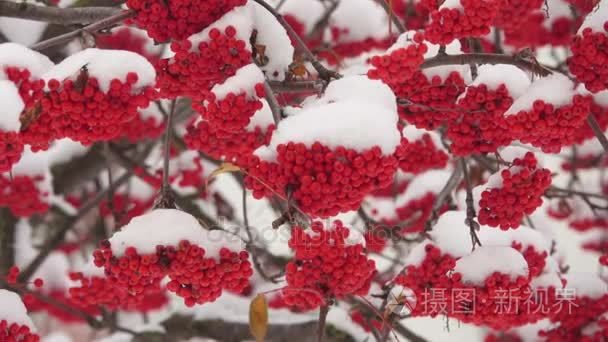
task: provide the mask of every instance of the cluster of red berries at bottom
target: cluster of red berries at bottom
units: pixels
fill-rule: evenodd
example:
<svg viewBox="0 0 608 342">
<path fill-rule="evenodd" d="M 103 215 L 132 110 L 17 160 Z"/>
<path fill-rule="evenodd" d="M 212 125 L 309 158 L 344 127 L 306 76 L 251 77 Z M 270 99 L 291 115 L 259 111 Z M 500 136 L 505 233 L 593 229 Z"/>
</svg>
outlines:
<svg viewBox="0 0 608 342">
<path fill-rule="evenodd" d="M 584 124 L 590 109 L 592 100 L 590 96 L 574 95 L 572 104 L 562 106 L 557 108 L 553 105 L 540 100 L 535 101 L 532 108 L 528 110 L 524 110 L 506 117 L 507 125 L 512 131 L 516 139 L 540 148 L 546 153 L 556 153 L 560 151 L 561 147 L 569 145 L 575 142 L 578 129 Z"/>
<path fill-rule="evenodd" d="M 49 205 L 45 199 L 48 193 L 38 188 L 37 184 L 43 181 L 45 177 L 44 175 L 29 176 L 13 175 L 11 179 L 9 173 L 0 174 L 0 207 L 8 207 L 12 214 L 18 217 L 28 217 L 35 214 L 44 213 L 49 210 Z"/>
<path fill-rule="evenodd" d="M 350 244 L 346 240 L 351 232 L 339 221 L 334 221 L 333 227 L 325 229 L 322 223 L 317 221 L 312 224 L 310 233 L 299 227 L 294 228 L 288 244 L 295 252 L 294 259 L 286 265 L 286 277 L 287 285 L 282 291 L 285 303 L 306 310 L 312 309 L 327 304 L 336 298 L 342 298 L 349 295 L 366 295 L 376 270 L 374 261 L 367 258 L 362 243 Z"/>
<path fill-rule="evenodd" d="M 551 329 L 539 331 L 539 336 L 548 341 L 585 341 L 584 335 L 587 335 L 588 341 L 600 341 L 604 340 L 608 332 L 605 319 L 600 316 L 608 310 L 608 295 L 604 295 L 598 298 L 592 298 L 579 294 L 575 294 L 576 297 L 564 299 L 563 307 L 559 310 L 555 310 L 550 317 L 551 322 L 560 324 Z M 597 323 L 601 326 L 595 333 L 591 332 L 590 336 L 585 333 L 583 328 L 592 323 Z"/>
<path fill-rule="evenodd" d="M 495 329 L 504 330 L 543 319 L 545 314 L 535 308 L 540 305 L 530 287 L 531 276 L 520 276 L 514 279 L 509 275 L 495 272 L 486 278 L 483 285 L 473 285 L 462 281 L 462 274 L 449 272 L 455 267 L 457 259 L 448 254 L 444 253 L 436 246 L 430 243 L 425 246 L 425 257 L 419 265 L 409 265 L 395 279 L 395 283 L 411 289 L 416 296 L 415 306 L 411 304 L 412 316 L 435 316 L 445 314 L 466 323 L 485 326 Z M 432 305 L 433 298 L 429 294 L 432 289 L 444 289 L 449 297 L 451 291 L 468 291 L 468 295 L 458 296 L 458 300 L 449 300 L 443 305 Z M 528 311 L 524 305 L 518 306 L 513 305 L 501 311 L 497 310 L 500 293 L 508 293 L 518 298 L 532 309 Z M 547 301 L 554 297 L 555 290 L 549 287 Z"/>
<path fill-rule="evenodd" d="M 395 155 L 399 162 L 399 167 L 402 171 L 417 174 L 421 173 L 428 170 L 438 168 L 436 169 L 444 168 L 447 164 L 448 156 L 446 152 L 435 145 L 435 143 L 432 138 L 427 132 L 420 139 L 410 142 L 405 138 L 403 138 L 401 144 L 396 148 Z"/>
<path fill-rule="evenodd" d="M 223 82 L 228 78 L 234 75 L 239 68 L 251 63 L 251 51 L 247 50 L 247 43 L 236 36 L 237 30 L 232 26 L 227 26 L 223 32 L 216 28 L 210 29 L 208 36 L 210 41 L 202 41 L 196 46 L 189 40 L 171 42 L 171 50 L 175 53 L 172 59 L 162 59 L 157 66 L 157 82 L 160 89 L 160 93 L 163 98 L 174 98 L 180 96 L 189 96 L 196 100 L 204 99 L 214 85 Z"/>
<path fill-rule="evenodd" d="M 219 261 L 212 257 L 205 257 L 205 249 L 184 240 L 177 247 L 157 245 L 155 254 L 138 255 L 136 248 L 128 247 L 125 251 L 125 255 L 119 257 L 113 256 L 110 244 L 107 240 L 102 243 L 102 247 L 94 252 L 94 260 L 97 267 L 104 267 L 106 276 L 113 286 L 124 291 L 129 295 L 142 298 L 146 295 L 157 292 L 162 279 L 167 276 L 171 279 L 166 288 L 183 298 L 186 305 L 191 306 L 216 300 L 221 294 L 224 288 L 238 293 L 248 286 L 248 279 L 253 273 L 248 257 L 248 253 L 244 251 L 237 253 L 225 248 L 220 249 Z"/>
<path fill-rule="evenodd" d="M 604 32 L 596 32 L 591 28 L 584 28 L 581 35 L 576 35 L 571 43 L 570 48 L 573 54 L 567 61 L 571 73 L 576 77 L 578 81 L 582 82 L 589 91 L 595 93 L 608 88 L 608 66 L 606 62 L 608 61 L 608 20 L 604 25 Z"/>
<path fill-rule="evenodd" d="M 309 147 L 302 143 L 289 142 L 278 146 L 276 162 L 265 161 L 256 156 L 252 156 L 246 163 L 247 175 L 244 185 L 253 190 L 253 196 L 257 199 L 275 194 L 283 194 L 290 188 L 294 199 L 301 210 L 313 216 L 324 217 L 334 216 L 339 213 L 358 209 L 364 197 L 375 189 L 386 187 L 392 180 L 397 168 L 397 159 L 392 155 L 383 155 L 381 149 L 376 146 L 361 152 L 345 148 L 341 146 L 331 149 L 318 142 L 314 143 Z"/>
<path fill-rule="evenodd" d="M 70 300 L 76 306 L 82 309 L 88 310 L 92 310 L 98 305 L 102 305 L 110 310 L 117 310 L 147 312 L 161 308 L 168 303 L 168 298 L 162 286 L 149 290 L 142 296 L 132 296 L 121 290 L 116 288 L 107 278 L 98 276 L 86 276 L 80 272 L 70 273 L 70 279 L 81 284 L 74 286 L 69 289 Z"/>
<path fill-rule="evenodd" d="M 251 97 L 245 92 L 239 94 L 229 93 L 222 99 L 218 99 L 214 93 L 209 93 L 204 104 L 194 102 L 193 107 L 209 125 L 217 129 L 217 133 L 221 135 L 223 133 L 229 136 L 233 133 L 243 131 L 249 123 L 251 118 L 258 110 L 262 109 L 263 105 L 259 98 L 264 98 L 264 86 L 261 82 L 255 85 L 255 92 L 257 97 Z"/>
<path fill-rule="evenodd" d="M 138 80 L 138 75 L 132 72 L 128 73 L 125 84 L 118 79 L 113 79 L 107 92 L 101 89 L 96 78 L 88 76 L 88 71 L 82 70 L 79 77 L 76 81 L 71 80 L 59 81 L 52 78 L 48 83 L 49 91 L 46 97 L 41 100 L 42 110 L 41 116 L 48 115 L 51 119 L 51 126 L 57 139 L 66 137 L 84 144 L 90 144 L 97 141 L 104 141 L 114 139 L 120 135 L 122 125 L 131 120 L 137 115 L 139 109 L 146 107 L 158 96 L 153 88 L 147 87 L 135 93 L 134 86 Z"/>
<path fill-rule="evenodd" d="M 513 100 L 504 84 L 491 91 L 484 83 L 476 86 L 468 86 L 465 95 L 458 100 L 458 107 L 462 109 L 464 114 L 457 119 L 448 123 L 447 136 L 452 143 L 449 149 L 456 155 L 462 156 L 474 153 L 488 153 L 495 152 L 499 147 L 509 145 L 513 138 L 504 118 L 504 113 L 511 107 Z"/>
<path fill-rule="evenodd" d="M 165 129 L 164 122 L 158 120 L 154 117 L 144 117 L 140 111 L 135 117 L 129 121 L 122 124 L 120 129 L 121 135 L 120 137 L 125 139 L 132 143 L 136 143 L 146 139 L 155 139 L 161 136 Z"/>
<path fill-rule="evenodd" d="M 226 133 L 219 128 L 211 126 L 207 121 L 199 121 L 187 127 L 187 133 L 184 137 L 185 142 L 190 149 L 201 151 L 210 156 L 217 159 L 235 162 L 239 160 L 249 158 L 258 147 L 269 144 L 274 129 L 274 124 L 265 128 L 257 126 L 251 131 L 245 130 L 227 135 Z"/>
<path fill-rule="evenodd" d="M 36 342 L 40 341 L 40 336 L 32 332 L 30 328 L 26 325 L 21 325 L 17 323 L 11 323 L 6 320 L 0 320 L 0 341 L 14 342 Z"/>
<path fill-rule="evenodd" d="M 470 37 L 481 37 L 490 33 L 490 28 L 494 19 L 497 14 L 499 9 L 502 4 L 502 0 L 460 0 L 461 8 L 443 8 L 435 10 L 430 13 L 431 21 L 425 30 L 424 38 L 434 44 L 449 44 L 455 39 Z"/>
<path fill-rule="evenodd" d="M 235 7 L 241 6 L 246 4 L 247 0 L 212 0 L 202 1 L 184 0 L 167 2 L 155 0 L 128 0 L 126 4 L 128 8 L 136 11 L 137 15 L 133 18 L 128 20 L 126 24 L 133 23 L 139 27 L 146 30 L 149 36 L 158 42 L 164 42 L 170 39 L 180 40 L 200 31 L 213 23 Z"/>
<path fill-rule="evenodd" d="M 500 175 L 502 179 L 502 186 L 495 188 L 489 188 L 482 192 L 479 201 L 479 205 L 480 209 L 478 215 L 479 223 L 493 227 L 499 227 L 504 230 L 511 228 L 517 228 L 520 224 L 524 216 L 532 214 L 542 203 L 542 196 L 545 191 L 551 184 L 551 174 L 550 170 L 543 168 L 539 169 L 537 166 L 537 160 L 532 152 L 527 152 L 523 158 L 517 158 L 513 160 L 512 166 L 501 171 Z"/>
</svg>

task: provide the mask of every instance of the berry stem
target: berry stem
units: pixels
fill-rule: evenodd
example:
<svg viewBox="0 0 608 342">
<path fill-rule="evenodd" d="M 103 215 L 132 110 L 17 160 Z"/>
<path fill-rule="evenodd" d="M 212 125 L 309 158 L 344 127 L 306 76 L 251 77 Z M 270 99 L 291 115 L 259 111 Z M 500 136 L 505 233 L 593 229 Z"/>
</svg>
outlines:
<svg viewBox="0 0 608 342">
<path fill-rule="evenodd" d="M 265 96 L 265 97 L 268 103 L 272 113 L 273 118 L 275 125 L 278 125 L 282 117 L 281 110 L 281 108 L 278 102 L 271 86 L 267 80 L 264 82 Z"/>
<path fill-rule="evenodd" d="M 602 146 L 605 152 L 608 152 L 608 140 L 602 131 L 594 115 L 590 113 L 587 117 L 587 122 L 590 127 L 593 131 L 596 137 Z"/>
<path fill-rule="evenodd" d="M 328 305 L 324 305 L 320 307 L 319 314 L 319 318 L 317 330 L 317 342 L 323 342 L 325 338 L 325 331 L 326 321 L 327 315 L 329 311 L 329 307 Z"/>
<path fill-rule="evenodd" d="M 122 11 L 118 8 L 114 7 L 87 7 L 61 8 L 49 6 L 40 6 L 24 2 L 17 2 L 0 0 L 0 11 L 3 17 L 9 17 L 39 21 L 67 26 L 68 25 L 92 23 L 114 15 Z"/>
<path fill-rule="evenodd" d="M 467 162 L 466 158 L 460 158 L 460 163 L 464 178 L 465 182 L 466 190 L 466 216 L 467 214 L 466 223 L 470 227 L 470 232 L 472 243 L 472 250 L 475 250 L 476 245 L 482 246 L 482 245 L 476 233 L 476 231 L 480 228 L 478 223 L 475 220 L 476 214 L 474 206 L 474 200 L 472 192 L 471 182 L 468 170 Z"/>
<path fill-rule="evenodd" d="M 128 10 L 126 11 L 122 11 L 99 21 L 93 23 L 82 28 L 37 43 L 29 47 L 34 50 L 41 51 L 53 46 L 66 43 L 79 36 L 85 32 L 92 33 L 111 27 L 123 21 L 136 15 L 135 11 Z"/>
<path fill-rule="evenodd" d="M 455 168 L 450 177 L 443 188 L 437 196 L 434 204 L 432 210 L 431 214 L 425 225 L 425 232 L 429 232 L 437 220 L 439 212 L 441 208 L 451 193 L 456 187 L 460 182 L 463 172 L 462 164 L 458 164 Z"/>
<path fill-rule="evenodd" d="M 377 3 L 381 5 L 386 12 L 389 17 L 390 21 L 389 25 L 392 23 L 397 29 L 399 32 L 401 34 L 407 31 L 404 25 L 403 24 L 395 14 L 392 9 L 387 0 L 376 0 Z M 390 26 L 389 29 L 390 31 Z"/>
<path fill-rule="evenodd" d="M 162 208 L 166 209 L 171 208 L 175 208 L 175 200 L 172 193 L 169 179 L 170 159 L 170 149 L 172 137 L 173 125 L 173 121 L 176 105 L 176 100 L 174 99 L 171 103 L 170 110 L 167 116 L 166 123 L 163 145 L 163 164 L 162 183 L 159 196 L 153 208 Z"/>
</svg>

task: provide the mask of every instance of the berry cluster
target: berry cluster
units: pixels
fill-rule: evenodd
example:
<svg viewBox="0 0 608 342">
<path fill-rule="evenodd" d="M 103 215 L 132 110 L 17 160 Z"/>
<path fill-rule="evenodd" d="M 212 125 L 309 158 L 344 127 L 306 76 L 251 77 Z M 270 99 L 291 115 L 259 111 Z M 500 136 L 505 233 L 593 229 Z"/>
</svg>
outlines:
<svg viewBox="0 0 608 342">
<path fill-rule="evenodd" d="M 65 323 L 79 323 L 84 321 L 82 317 L 73 314 L 53 304 L 40 300 L 35 295 L 24 295 L 23 300 L 29 312 L 39 312 L 43 311 Z M 62 306 L 78 310 L 83 310 L 89 314 L 94 315 L 99 313 L 97 309 L 93 306 L 84 307 L 80 307 L 73 299 L 66 295 L 66 292 L 61 290 L 50 291 L 46 296 L 53 299 L 54 302 L 61 303 Z"/>
<path fill-rule="evenodd" d="M 193 104 L 193 107 L 210 126 L 215 127 L 220 138 L 224 135 L 230 136 L 237 132 L 243 131 L 256 111 L 261 110 L 263 105 L 261 101 L 255 97 L 251 98 L 247 93 L 234 94 L 229 92 L 225 97 L 218 99 L 214 93 L 209 93 L 206 97 L 205 105 L 198 103 Z M 257 97 L 264 97 L 264 89 L 263 84 L 256 84 L 255 89 Z"/>
<path fill-rule="evenodd" d="M 11 167 L 19 161 L 21 157 L 24 147 L 22 140 L 18 132 L 13 132 L 11 131 L 5 132 L 0 129 L 0 174 L 11 170 Z"/>
<path fill-rule="evenodd" d="M 523 158 L 515 158 L 511 166 L 492 176 L 501 178 L 502 185 L 495 187 L 489 186 L 482 192 L 479 202 L 479 223 L 507 230 L 511 228 L 517 228 L 525 215 L 529 215 L 542 204 L 542 195 L 551 184 L 551 174 L 550 170 L 538 167 L 536 158 L 532 152 L 528 152 Z M 489 183 L 493 183 L 491 178 Z"/>
<path fill-rule="evenodd" d="M 45 83 L 43 80 L 35 78 L 28 69 L 22 69 L 15 67 L 5 67 L 4 70 L 6 77 L 16 85 L 19 91 L 21 98 L 25 105 L 26 110 L 34 107 L 37 102 L 44 96 L 44 89 Z"/>
<path fill-rule="evenodd" d="M 206 121 L 199 121 L 192 125 L 188 126 L 188 131 L 184 139 L 189 148 L 202 151 L 213 158 L 230 161 L 235 161 L 240 158 L 250 156 L 258 147 L 268 144 L 274 130 L 274 124 L 265 128 L 257 126 L 252 130 L 246 130 L 234 133 L 228 135 L 220 129 L 213 127 Z"/>
<path fill-rule="evenodd" d="M 74 272 L 70 274 L 71 280 L 79 283 L 79 286 L 70 287 L 69 291 L 70 299 L 74 305 L 85 310 L 92 310 L 98 305 L 102 305 L 110 310 L 119 310 L 145 312 L 155 310 L 165 306 L 168 302 L 168 298 L 163 288 L 159 286 L 152 291 L 148 291 L 142 296 L 132 296 L 114 286 L 107 278 L 98 276 L 87 276 L 80 272 Z"/>
<path fill-rule="evenodd" d="M 171 42 L 171 50 L 176 54 L 170 59 L 162 59 L 158 65 L 158 85 L 161 95 L 165 98 L 174 98 L 178 96 L 189 96 L 196 100 L 204 99 L 215 84 L 223 82 L 229 77 L 234 75 L 239 68 L 251 63 L 251 52 L 247 48 L 247 43 L 236 36 L 237 30 L 232 26 L 227 26 L 223 32 L 216 28 L 211 29 L 208 34 L 208 40 L 204 40 L 193 46 L 193 42 L 189 40 Z"/>
<path fill-rule="evenodd" d="M 452 142 L 450 149 L 455 155 L 462 156 L 474 153 L 488 153 L 495 152 L 499 147 L 508 145 L 512 140 L 512 133 L 508 128 L 503 115 L 514 102 L 506 86 L 501 85 L 495 90 L 490 90 L 486 85 L 482 84 L 477 86 L 469 86 L 464 94 L 458 101 L 458 105 L 465 113 L 457 120 L 451 121 L 448 126 L 447 136 Z"/>
<path fill-rule="evenodd" d="M 304 310 L 313 309 L 330 302 L 335 298 L 342 298 L 349 295 L 366 295 L 369 290 L 371 279 L 376 271 L 374 261 L 367 258 L 365 254 L 363 245 L 359 243 L 353 244 L 347 240 L 351 231 L 339 221 L 335 221 L 332 227 L 324 228 L 322 222 L 314 222 L 311 227 L 312 232 L 308 233 L 298 226 L 292 230 L 292 236 L 288 243 L 295 252 L 295 258 L 286 265 L 286 275 L 287 285 L 282 291 L 285 303 Z"/>
<path fill-rule="evenodd" d="M 588 27 L 582 30 L 582 35 L 575 36 L 570 47 L 573 55 L 567 60 L 570 72 L 576 77 L 578 81 L 582 82 L 589 91 L 595 93 L 608 88 L 608 60 L 608 20 L 604 25 L 604 32 L 598 32 Z"/>
<path fill-rule="evenodd" d="M 525 26 L 526 22 L 529 18 L 529 14 L 541 9 L 544 0 L 504 0 L 504 1 L 495 18 L 494 24 L 498 27 L 504 30 L 505 34 L 512 32 L 516 32 L 523 26 Z"/>
<path fill-rule="evenodd" d="M 459 4 L 463 8 L 450 8 L 442 7 L 430 13 L 431 21 L 425 30 L 425 39 L 434 44 L 449 44 L 455 39 L 470 37 L 481 37 L 490 33 L 490 27 L 497 14 L 502 2 L 501 0 L 460 0 Z"/>
<path fill-rule="evenodd" d="M 27 176 L 25 175 L 10 175 L 6 173 L 0 175 L 0 207 L 8 207 L 11 212 L 16 216 L 21 217 L 28 217 L 34 214 L 41 213 L 45 213 L 49 208 L 46 198 L 49 194 L 38 186 L 41 183 L 46 179 L 44 175 Z"/>
<path fill-rule="evenodd" d="M 365 196 L 374 189 L 386 187 L 390 183 L 397 168 L 397 159 L 393 156 L 383 156 L 379 147 L 375 147 L 362 152 L 342 147 L 331 149 L 317 142 L 308 147 L 302 143 L 289 142 L 291 143 L 278 145 L 276 162 L 263 160 L 256 156 L 252 156 L 247 163 L 248 174 L 245 180 L 246 187 L 253 190 L 254 198 L 260 198 L 278 193 L 286 198 L 288 190 L 301 210 L 314 216 L 323 217 L 334 216 L 341 212 L 356 210 Z"/>
<path fill-rule="evenodd" d="M 402 171 L 416 174 L 421 173 L 430 169 L 439 168 L 444 168 L 447 164 L 448 156 L 446 152 L 435 145 L 435 143 L 429 133 L 424 134 L 418 139 L 412 142 L 408 142 L 406 138 L 402 139 L 402 143 L 398 146 L 395 152 L 395 156 L 399 162 L 399 167 Z"/>
<path fill-rule="evenodd" d="M 133 144 L 145 139 L 156 139 L 161 136 L 165 129 L 164 122 L 158 120 L 156 117 L 144 115 L 141 110 L 130 120 L 123 123 L 120 129 L 121 137 L 126 139 Z"/>
<path fill-rule="evenodd" d="M 129 72 L 124 83 L 117 79 L 113 79 L 107 92 L 101 89 L 96 78 L 88 76 L 86 69 L 82 69 L 79 76 L 75 81 L 68 79 L 61 82 L 55 79 L 49 80 L 48 85 L 49 91 L 46 97 L 41 100 L 42 116 L 48 116 L 51 120 L 51 126 L 56 138 L 67 137 L 84 144 L 113 139 L 119 136 L 122 125 L 132 119 L 137 115 L 139 108 L 147 107 L 156 96 L 154 89 L 149 87 L 136 92 L 134 86 L 138 80 L 138 74 Z"/>
<path fill-rule="evenodd" d="M 131 21 L 141 28 L 146 30 L 149 36 L 158 42 L 164 42 L 170 39 L 175 39 L 180 40 L 200 31 L 220 18 L 235 7 L 241 6 L 246 4 L 247 0 L 212 0 L 202 1 L 184 0 L 167 2 L 155 0 L 128 0 L 126 4 L 128 8 L 135 10 L 137 14 Z"/>
<path fill-rule="evenodd" d="M 607 331 L 605 319 L 600 316 L 608 310 L 608 294 L 597 298 L 590 297 L 579 293 L 574 293 L 574 298 L 564 298 L 561 310 L 555 310 L 551 317 L 551 321 L 559 324 L 553 328 L 548 330 L 540 330 L 539 335 L 548 341 L 585 341 L 585 337 L 589 341 L 601 341 L 605 339 Z M 587 331 L 586 326 L 594 324 L 601 323 L 600 328 Z"/>
<path fill-rule="evenodd" d="M 522 110 L 512 115 L 506 117 L 507 125 L 512 131 L 516 138 L 525 143 L 529 143 L 540 148 L 546 153 L 554 153 L 559 152 L 562 146 L 572 144 L 575 140 L 578 129 L 583 125 L 591 107 L 592 100 L 590 96 L 574 95 L 571 104 L 569 104 L 557 107 L 549 103 L 539 100 L 534 101 L 532 108 L 526 110 Z"/>
<path fill-rule="evenodd" d="M 40 341 L 40 336 L 35 333 L 31 331 L 30 327 L 16 323 L 11 323 L 4 319 L 0 321 L 0 341 L 36 342 Z"/>
<path fill-rule="evenodd" d="M 436 198 L 436 194 L 432 192 L 428 192 L 419 197 L 411 200 L 396 209 L 399 222 L 408 222 L 408 224 L 402 227 L 402 232 L 405 233 L 422 232 L 425 228 L 425 224 L 430 217 Z M 443 206 L 439 213 L 447 210 L 447 206 Z"/>
<path fill-rule="evenodd" d="M 146 296 L 158 294 L 160 287 L 160 281 L 167 275 L 171 280 L 167 285 L 167 289 L 183 298 L 186 305 L 191 306 L 216 300 L 222 294 L 222 288 L 238 292 L 247 287 L 249 277 L 253 274 L 247 252 L 236 253 L 224 248 L 220 251 L 219 260 L 209 257 L 205 257 L 205 249 L 184 240 L 177 247 L 157 245 L 155 254 L 139 255 L 135 248 L 129 246 L 125 251 L 125 255 L 118 257 L 113 255 L 110 242 L 106 240 L 102 243 L 102 247 L 94 252 L 95 266 L 104 267 L 107 280 L 113 288 L 124 293 L 124 297 L 138 305 Z"/>
</svg>

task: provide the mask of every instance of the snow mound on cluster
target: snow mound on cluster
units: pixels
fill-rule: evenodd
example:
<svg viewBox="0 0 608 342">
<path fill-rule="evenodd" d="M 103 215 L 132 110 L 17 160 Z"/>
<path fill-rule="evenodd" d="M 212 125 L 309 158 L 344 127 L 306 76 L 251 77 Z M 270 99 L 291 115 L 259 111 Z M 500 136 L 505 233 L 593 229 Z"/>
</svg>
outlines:
<svg viewBox="0 0 608 342">
<path fill-rule="evenodd" d="M 286 31 L 274 16 L 267 10 L 257 3 L 253 3 L 254 26 L 257 31 L 256 44 L 264 46 L 265 54 L 268 58 L 268 62 L 260 68 L 265 71 L 268 78 L 274 80 L 283 81 L 287 70 L 293 59 L 294 48 Z"/>
<path fill-rule="evenodd" d="M 469 284 L 483 286 L 486 279 L 491 275 L 496 272 L 508 275 L 513 280 L 520 276 L 528 276 L 528 265 L 522 254 L 513 248 L 501 246 L 494 246 L 488 247 L 484 246 L 476 248 L 472 253 L 457 260 L 454 271 L 461 274 L 463 284 Z"/>
<path fill-rule="evenodd" d="M 25 105 L 20 96 L 17 87 L 11 81 L 5 80 L 0 80 L 0 108 L 2 108 L 2 115 L 0 115 L 0 131 L 19 131 L 21 126 L 20 120 L 19 119 L 22 112 L 25 107 Z"/>
<path fill-rule="evenodd" d="M 158 245 L 171 246 L 178 246 L 181 241 L 186 240 L 205 249 L 205 257 L 211 257 L 218 258 L 221 248 L 225 247 L 234 251 L 241 250 L 240 239 L 226 232 L 219 230 L 208 231 L 203 229 L 195 217 L 183 211 L 175 209 L 155 209 L 143 215 L 134 218 L 118 232 L 109 239 L 113 254 L 119 256 L 123 255 L 128 247 L 135 247 L 140 254 L 150 254 L 155 252 Z"/>
<path fill-rule="evenodd" d="M 55 66 L 42 76 L 47 83 L 48 87 L 48 80 L 55 79 L 61 81 L 68 79 L 76 79 L 83 68 L 86 67 L 89 77 L 93 77 L 98 80 L 100 89 L 105 92 L 109 90 L 111 81 L 117 79 L 124 83 L 126 82 L 127 74 L 133 72 L 137 74 L 138 80 L 133 87 L 137 89 L 149 86 L 153 86 L 155 83 L 156 73 L 154 68 L 147 59 L 140 55 L 129 51 L 117 50 L 105 50 L 94 48 L 89 48 L 71 55 Z"/>
<path fill-rule="evenodd" d="M 388 21 L 388 17 L 383 7 L 374 1 L 366 0 L 351 0 L 340 2 L 331 17 L 332 21 L 330 27 L 326 30 L 330 31 L 332 27 L 340 30 L 338 43 L 345 43 L 361 41 L 371 38 L 376 39 L 384 39 L 387 35 Z M 365 24 L 361 26 L 361 14 L 365 12 Z M 326 37 L 332 37 L 331 32 L 327 32 Z"/>
<path fill-rule="evenodd" d="M 260 127 L 262 130 L 266 129 L 269 125 L 274 124 L 274 121 L 272 111 L 268 103 L 265 99 L 261 99 L 262 104 L 262 108 L 255 112 L 251 118 L 250 122 L 246 128 L 246 130 L 250 132 L 254 131 L 256 127 Z"/>
<path fill-rule="evenodd" d="M 400 136 L 396 126 L 398 118 L 394 96 L 387 86 L 376 81 L 366 80 L 359 76 L 344 78 L 331 84 L 341 89 L 330 88 L 335 103 L 321 97 L 318 103 L 310 103 L 296 114 L 281 121 L 273 135 L 269 146 L 260 147 L 255 153 L 260 158 L 271 161 L 275 159 L 277 146 L 291 142 L 303 143 L 309 147 L 317 141 L 330 148 L 341 146 L 361 152 L 378 145 L 384 155 L 390 155 L 394 152 L 400 141 Z M 361 82 L 354 90 L 350 88 L 351 82 Z M 378 91 L 377 87 L 384 88 Z"/>
<path fill-rule="evenodd" d="M 237 95 L 245 92 L 249 98 L 253 98 L 255 95 L 255 85 L 264 82 L 264 76 L 258 66 L 252 63 L 241 68 L 236 71 L 235 75 L 230 77 L 220 84 L 216 84 L 211 90 L 216 96 L 217 100 L 221 100 L 227 96 L 230 93 Z"/>
<path fill-rule="evenodd" d="M 425 134 L 428 134 L 436 148 L 440 150 L 447 151 L 441 140 L 441 135 L 434 131 L 428 131 L 424 129 L 420 129 L 413 125 L 410 125 L 405 127 L 402 131 L 403 136 L 410 142 L 412 143 L 418 140 L 421 140 Z"/>
<path fill-rule="evenodd" d="M 6 67 L 17 67 L 21 69 L 28 69 L 32 76 L 36 78 L 40 78 L 45 73 L 54 66 L 54 63 L 46 56 L 19 44 L 13 43 L 4 43 L 0 45 L 0 79 L 6 79 L 6 75 L 4 69 Z"/>
<path fill-rule="evenodd" d="M 32 321 L 27 314 L 27 311 L 24 305 L 19 296 L 15 293 L 4 289 L 0 289 L 0 320 L 6 320 L 8 324 L 15 323 L 20 325 L 24 325 L 29 326 L 30 330 L 35 331 L 35 327 Z"/>
<path fill-rule="evenodd" d="M 535 101 L 540 100 L 546 103 L 551 104 L 556 108 L 569 104 L 575 94 L 575 85 L 568 77 L 558 73 L 535 80 L 529 87 L 524 90 L 524 94 L 515 100 L 511 107 L 507 111 L 505 115 L 515 115 L 522 111 L 527 111 L 531 110 Z"/>
<path fill-rule="evenodd" d="M 245 42 L 248 50 L 251 50 L 250 38 L 254 28 L 254 21 L 253 8 L 250 1 L 246 5 L 233 8 L 232 10 L 226 13 L 219 19 L 199 33 L 192 34 L 188 39 L 192 44 L 191 51 L 198 51 L 198 47 L 201 42 L 210 42 L 209 33 L 210 31 L 216 29 L 223 33 L 230 26 L 236 29 L 236 38 Z"/>
<path fill-rule="evenodd" d="M 504 84 L 512 98 L 516 99 L 525 94 L 526 89 L 530 86 L 531 81 L 525 72 L 519 68 L 511 65 L 497 64 L 499 65 L 482 65 L 478 67 L 478 76 L 469 86 L 478 86 L 482 84 L 486 85 L 489 90 L 496 90 L 500 85 Z"/>
</svg>

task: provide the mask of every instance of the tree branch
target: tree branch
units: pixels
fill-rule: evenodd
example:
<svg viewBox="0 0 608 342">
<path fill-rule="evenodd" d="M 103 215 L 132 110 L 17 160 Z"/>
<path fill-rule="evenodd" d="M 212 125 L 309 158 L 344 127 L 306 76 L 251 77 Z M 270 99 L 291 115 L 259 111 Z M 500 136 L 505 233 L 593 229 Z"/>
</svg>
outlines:
<svg viewBox="0 0 608 342">
<path fill-rule="evenodd" d="M 0 16 L 39 21 L 67 26 L 68 25 L 92 23 L 117 14 L 123 10 L 113 7 L 86 7 L 64 8 L 45 6 L 40 6 L 24 2 L 16 2 L 4 0 L 0 0 Z"/>
<path fill-rule="evenodd" d="M 602 131 L 597 121 L 592 113 L 590 113 L 587 117 L 587 122 L 590 127 L 593 131 L 596 137 L 602 146 L 605 152 L 608 152 L 608 140 Z"/>
<path fill-rule="evenodd" d="M 447 65 L 464 65 L 475 64 L 479 65 L 486 64 L 504 64 L 513 65 L 523 70 L 528 71 L 541 76 L 547 76 L 553 73 L 552 71 L 536 62 L 530 61 L 518 56 L 512 56 L 499 54 L 481 53 L 468 53 L 470 54 L 450 55 L 438 55 L 428 59 L 421 65 L 421 69 Z"/>
<path fill-rule="evenodd" d="M 62 44 L 66 43 L 79 36 L 85 32 L 92 33 L 111 27 L 129 18 L 133 17 L 136 13 L 135 11 L 128 10 L 124 11 L 121 11 L 113 15 L 84 27 L 52 38 L 38 43 L 31 46 L 31 49 L 40 51 L 56 45 Z"/>
</svg>

